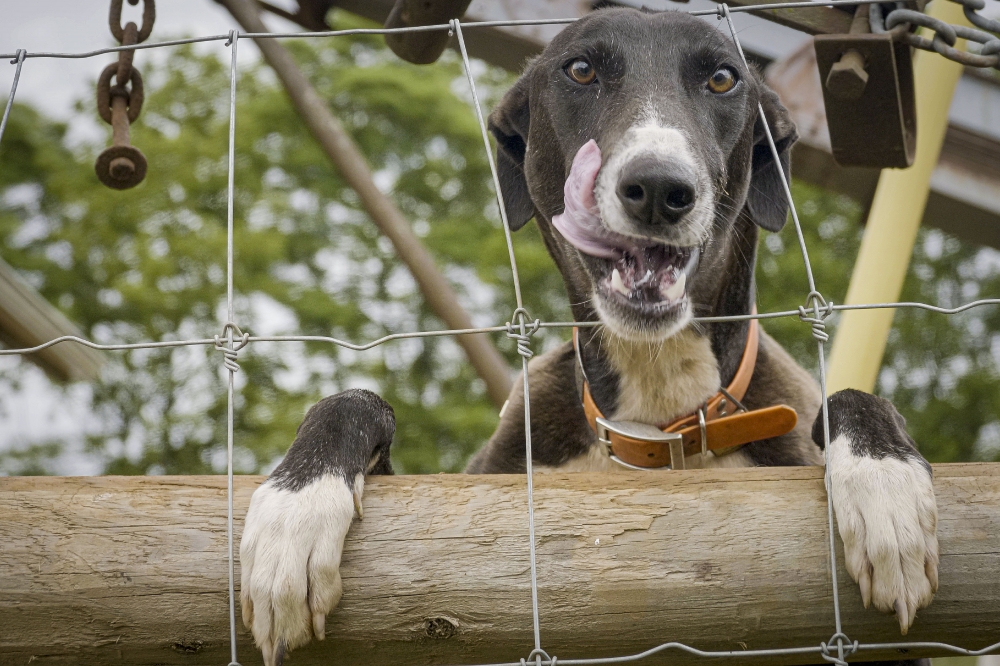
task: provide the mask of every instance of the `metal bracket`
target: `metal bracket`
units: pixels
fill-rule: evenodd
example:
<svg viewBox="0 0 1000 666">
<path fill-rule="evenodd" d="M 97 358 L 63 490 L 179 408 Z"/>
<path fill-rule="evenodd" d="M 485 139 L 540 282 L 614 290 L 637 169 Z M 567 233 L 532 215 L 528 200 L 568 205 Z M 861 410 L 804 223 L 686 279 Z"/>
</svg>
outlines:
<svg viewBox="0 0 1000 666">
<path fill-rule="evenodd" d="M 629 421 L 612 421 L 599 416 L 596 420 L 596 428 L 599 441 L 607 447 L 612 460 L 626 468 L 647 471 L 651 469 L 685 469 L 683 438 L 679 433 L 664 432 L 657 427 L 644 423 Z M 610 437 L 610 432 L 634 439 L 668 443 L 671 462 L 668 466 L 650 468 L 640 467 L 624 462 L 613 453 Z"/>
<path fill-rule="evenodd" d="M 823 91 L 827 119 L 834 158 L 840 165 L 882 168 L 905 168 L 913 163 L 916 144 L 916 117 L 913 74 L 910 47 L 902 42 L 894 41 L 890 33 L 878 34 L 817 35 L 814 43 Z M 861 69 L 867 76 L 864 85 L 844 86 L 845 72 L 837 71 L 831 78 L 831 69 L 845 66 L 845 55 L 864 63 Z"/>
</svg>

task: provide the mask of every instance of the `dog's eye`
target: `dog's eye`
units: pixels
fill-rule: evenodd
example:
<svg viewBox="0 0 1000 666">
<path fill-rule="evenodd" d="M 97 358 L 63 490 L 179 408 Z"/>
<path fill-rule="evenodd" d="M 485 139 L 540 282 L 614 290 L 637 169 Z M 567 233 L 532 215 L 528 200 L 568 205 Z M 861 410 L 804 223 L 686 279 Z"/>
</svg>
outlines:
<svg viewBox="0 0 1000 666">
<path fill-rule="evenodd" d="M 736 74 L 729 67 L 723 67 L 714 72 L 708 81 L 708 87 L 713 93 L 720 94 L 725 93 L 733 89 L 737 82 Z"/>
<path fill-rule="evenodd" d="M 565 71 L 572 80 L 582 85 L 588 85 L 592 83 L 596 80 L 596 72 L 592 65 L 587 61 L 583 59 L 576 59 L 567 66 Z"/>
</svg>

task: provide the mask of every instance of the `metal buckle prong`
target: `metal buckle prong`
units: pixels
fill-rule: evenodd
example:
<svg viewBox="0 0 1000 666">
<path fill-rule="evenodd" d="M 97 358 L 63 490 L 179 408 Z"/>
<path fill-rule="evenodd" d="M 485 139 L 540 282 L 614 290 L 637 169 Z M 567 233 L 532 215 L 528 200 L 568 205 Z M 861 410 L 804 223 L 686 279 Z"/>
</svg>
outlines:
<svg viewBox="0 0 1000 666">
<path fill-rule="evenodd" d="M 685 469 L 683 442 L 683 436 L 679 433 L 663 432 L 658 428 L 649 424 L 631 421 L 612 421 L 599 416 L 596 420 L 596 428 L 599 441 L 607 447 L 612 460 L 630 469 Z M 669 466 L 654 468 L 640 468 L 626 463 L 613 454 L 609 433 L 614 433 L 630 438 L 658 442 L 666 442 L 670 450 L 671 462 Z"/>
<path fill-rule="evenodd" d="M 701 446 L 701 452 L 702 456 L 706 456 L 708 451 L 707 446 L 707 431 L 705 415 L 705 411 L 703 408 L 699 408 L 697 413 L 700 432 Z"/>
<path fill-rule="evenodd" d="M 729 391 L 724 388 L 720 387 L 720 392 L 725 396 L 736 406 L 738 411 L 744 413 L 749 411 L 747 407 L 740 401 L 735 398 Z"/>
</svg>

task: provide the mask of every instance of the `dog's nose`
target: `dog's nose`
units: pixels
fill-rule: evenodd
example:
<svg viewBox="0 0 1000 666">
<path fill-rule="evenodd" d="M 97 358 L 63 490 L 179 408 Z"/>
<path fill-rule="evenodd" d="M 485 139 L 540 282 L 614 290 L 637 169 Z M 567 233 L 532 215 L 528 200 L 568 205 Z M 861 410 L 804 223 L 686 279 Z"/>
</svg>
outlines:
<svg viewBox="0 0 1000 666">
<path fill-rule="evenodd" d="M 623 170 L 617 188 L 617 194 L 627 214 L 641 223 L 657 225 L 678 223 L 681 217 L 693 208 L 696 200 L 695 175 L 691 168 L 680 162 L 669 162 L 653 158 L 638 158 Z"/>
</svg>

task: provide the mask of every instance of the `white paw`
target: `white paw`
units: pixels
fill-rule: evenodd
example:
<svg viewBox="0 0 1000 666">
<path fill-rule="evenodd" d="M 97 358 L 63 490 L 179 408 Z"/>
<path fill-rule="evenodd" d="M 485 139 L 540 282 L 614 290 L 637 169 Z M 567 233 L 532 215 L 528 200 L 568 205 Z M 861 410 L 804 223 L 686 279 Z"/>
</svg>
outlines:
<svg viewBox="0 0 1000 666">
<path fill-rule="evenodd" d="M 878 609 L 896 614 L 901 632 L 904 636 L 912 624 L 917 610 L 929 605 L 938 586 L 938 543 L 936 535 L 937 507 L 930 475 L 919 459 L 879 458 L 853 455 L 847 436 L 841 435 L 831 443 L 829 459 L 832 497 L 840 533 L 844 544 L 847 570 L 859 585 L 865 608 L 872 604 Z"/>
<path fill-rule="evenodd" d="M 286 652 L 306 643 L 313 637 L 321 641 L 324 637 L 326 616 L 341 599 L 342 585 L 339 569 L 344 541 L 357 506 L 359 510 L 364 478 L 360 473 L 354 480 L 354 494 L 343 478 L 336 475 L 326 475 L 295 491 L 277 487 L 270 479 L 256 490 L 251 500 L 240 545 L 242 614 L 244 623 L 251 631 L 267 666 L 280 666 Z"/>
</svg>

